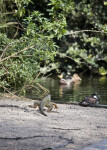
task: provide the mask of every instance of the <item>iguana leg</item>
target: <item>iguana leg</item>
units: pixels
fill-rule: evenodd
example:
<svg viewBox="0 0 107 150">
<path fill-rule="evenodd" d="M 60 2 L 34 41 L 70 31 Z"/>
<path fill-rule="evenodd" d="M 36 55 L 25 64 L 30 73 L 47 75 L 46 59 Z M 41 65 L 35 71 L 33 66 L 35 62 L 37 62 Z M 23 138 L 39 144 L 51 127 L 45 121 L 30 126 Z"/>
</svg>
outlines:
<svg viewBox="0 0 107 150">
<path fill-rule="evenodd" d="M 33 106 L 31 105 L 27 105 L 32 108 L 37 108 L 37 105 L 39 107 L 38 103 L 35 102 Z"/>
<path fill-rule="evenodd" d="M 45 107 L 48 107 L 47 112 L 50 112 L 53 108 L 53 104 L 51 103 L 47 106 Z"/>
<path fill-rule="evenodd" d="M 48 108 L 47 112 L 51 111 L 53 108 L 58 109 L 58 107 L 55 103 L 51 102 L 50 101 L 49 105 L 45 106 L 47 107 L 48 107 Z"/>
<path fill-rule="evenodd" d="M 59 109 L 58 108 L 57 104 L 53 103 L 52 104 L 54 105 L 55 109 Z"/>
</svg>

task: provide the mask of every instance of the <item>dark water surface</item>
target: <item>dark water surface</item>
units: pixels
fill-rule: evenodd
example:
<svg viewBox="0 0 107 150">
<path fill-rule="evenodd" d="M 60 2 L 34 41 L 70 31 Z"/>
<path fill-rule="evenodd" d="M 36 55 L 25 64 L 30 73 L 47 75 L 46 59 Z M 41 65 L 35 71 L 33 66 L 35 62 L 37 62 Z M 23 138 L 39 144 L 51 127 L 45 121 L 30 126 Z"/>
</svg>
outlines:
<svg viewBox="0 0 107 150">
<path fill-rule="evenodd" d="M 91 77 L 87 76 L 89 77 L 82 77 L 82 81 L 78 84 L 74 84 L 74 85 L 69 87 L 67 86 L 63 86 L 59 85 L 59 79 L 57 78 L 52 78 L 50 77 L 46 78 L 42 78 L 41 83 L 43 86 L 50 90 L 50 93 L 52 97 L 52 99 L 55 103 L 55 101 L 70 102 L 70 101 L 73 102 L 80 102 L 84 97 L 89 96 L 93 93 L 98 93 L 96 94 L 100 95 L 100 104 L 104 104 L 107 105 L 107 77 Z"/>
</svg>

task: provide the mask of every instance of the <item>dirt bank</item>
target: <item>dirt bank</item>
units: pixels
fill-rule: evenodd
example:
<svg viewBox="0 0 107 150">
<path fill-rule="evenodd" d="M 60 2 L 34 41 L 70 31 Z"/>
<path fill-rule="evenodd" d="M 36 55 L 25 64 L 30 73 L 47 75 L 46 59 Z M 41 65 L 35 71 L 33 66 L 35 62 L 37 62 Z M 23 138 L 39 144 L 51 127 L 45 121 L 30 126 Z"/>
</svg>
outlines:
<svg viewBox="0 0 107 150">
<path fill-rule="evenodd" d="M 101 108 L 82 107 L 80 106 L 62 104 L 58 104 L 59 109 L 58 110 L 54 110 L 50 113 L 46 112 L 48 116 L 47 117 L 40 114 L 39 110 L 30 108 L 26 105 L 33 104 L 33 101 L 18 100 L 14 99 L 0 97 L 0 150 L 47 150 L 51 149 L 60 150 L 76 150 L 89 145 L 100 141 L 106 138 L 107 138 L 107 109 Z M 4 107 L 7 105 L 14 105 L 14 107 Z"/>
</svg>

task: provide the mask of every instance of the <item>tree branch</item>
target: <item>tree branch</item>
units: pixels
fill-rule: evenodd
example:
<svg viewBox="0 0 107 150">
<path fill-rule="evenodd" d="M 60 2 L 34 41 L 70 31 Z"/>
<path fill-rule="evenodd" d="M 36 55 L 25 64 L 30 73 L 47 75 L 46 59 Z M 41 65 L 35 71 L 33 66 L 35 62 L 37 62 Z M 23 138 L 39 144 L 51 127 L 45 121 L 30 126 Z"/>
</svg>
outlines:
<svg viewBox="0 0 107 150">
<path fill-rule="evenodd" d="M 83 32 L 89 32 L 100 33 L 107 34 L 107 32 L 94 30 L 86 30 L 74 31 L 73 30 L 66 32 L 65 36 L 66 35 L 68 35 L 77 34 Z"/>
<path fill-rule="evenodd" d="M 30 48 L 32 48 L 36 45 L 34 44 L 29 46 L 28 46 L 25 48 L 11 55 L 7 57 L 5 57 L 5 58 L 0 60 L 0 63 L 15 56 L 20 53 L 25 51 L 29 49 Z"/>
</svg>

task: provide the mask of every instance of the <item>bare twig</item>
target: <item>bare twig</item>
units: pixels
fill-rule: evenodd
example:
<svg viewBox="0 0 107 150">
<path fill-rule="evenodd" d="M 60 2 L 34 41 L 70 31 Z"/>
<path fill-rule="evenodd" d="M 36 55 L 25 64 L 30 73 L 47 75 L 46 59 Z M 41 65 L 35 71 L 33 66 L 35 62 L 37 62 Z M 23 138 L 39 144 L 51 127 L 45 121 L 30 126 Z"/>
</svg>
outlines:
<svg viewBox="0 0 107 150">
<path fill-rule="evenodd" d="M 63 55 L 63 53 L 57 53 L 58 55 L 63 55 L 63 58 L 68 58 L 74 61 L 74 62 L 78 64 L 78 62 L 76 61 L 71 57 L 66 55 Z M 79 62 L 80 63 L 80 62 Z M 82 63 L 82 62 L 81 63 Z"/>
<path fill-rule="evenodd" d="M 0 25 L 0 29 L 1 28 L 13 25 L 14 24 L 19 24 L 16 22 L 9 22 L 7 23 L 3 23 Z"/>
<path fill-rule="evenodd" d="M 50 91 L 41 85 L 42 84 L 37 83 L 37 85 L 47 93 L 50 92 Z"/>
<path fill-rule="evenodd" d="M 32 48 L 36 45 L 34 44 L 32 45 L 30 45 L 23 49 L 9 56 L 4 58 L 5 59 L 0 60 L 0 63 L 15 56 L 18 54 L 27 50 L 30 48 Z M 6 47 L 6 49 L 7 49 L 7 48 Z"/>
<path fill-rule="evenodd" d="M 68 31 L 65 35 L 71 35 L 83 32 L 89 32 L 100 33 L 107 34 L 107 32 L 94 30 L 84 30 L 76 31 L 70 30 L 72 31 Z"/>
<path fill-rule="evenodd" d="M 1 60 L 4 55 L 6 51 L 10 46 L 16 42 L 17 41 L 9 43 L 6 47 L 5 47 L 1 56 L 0 59 Z"/>
<path fill-rule="evenodd" d="M 1 89 L 2 88 L 11 95 L 14 96 L 16 96 L 11 92 L 6 88 L 6 87 L 2 85 L 2 87 L 0 84 Z"/>
<path fill-rule="evenodd" d="M 11 12 L 1 13 L 0 11 L 0 15 L 4 15 L 15 14 L 17 12 Z"/>
<path fill-rule="evenodd" d="M 13 27 L 18 29 L 19 30 L 25 31 L 25 29 L 23 29 L 18 26 L 18 27 L 14 25 L 10 25 Z"/>
</svg>

